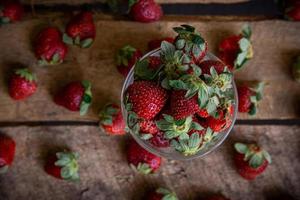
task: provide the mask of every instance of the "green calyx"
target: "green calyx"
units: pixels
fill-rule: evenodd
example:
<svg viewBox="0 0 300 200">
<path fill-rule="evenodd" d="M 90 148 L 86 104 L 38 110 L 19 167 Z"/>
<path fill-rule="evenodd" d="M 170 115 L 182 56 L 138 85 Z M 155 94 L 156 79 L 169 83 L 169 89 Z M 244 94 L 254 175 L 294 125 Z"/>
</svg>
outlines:
<svg viewBox="0 0 300 200">
<path fill-rule="evenodd" d="M 250 96 L 250 100 L 252 104 L 251 103 L 250 112 L 249 110 L 248 114 L 253 115 L 255 115 L 257 113 L 257 109 L 258 103 L 263 97 L 263 91 L 265 84 L 264 82 L 260 82 L 255 85 L 255 86 L 250 88 L 254 93 L 254 95 L 252 96 Z"/>
<path fill-rule="evenodd" d="M 179 138 L 178 140 L 174 139 L 171 140 L 171 146 L 177 151 L 181 153 L 185 156 L 188 156 L 196 154 L 197 152 L 201 150 L 201 144 L 202 138 L 198 133 L 194 133 L 190 136 L 187 135 L 185 138 Z"/>
<path fill-rule="evenodd" d="M 183 50 L 190 55 L 196 58 L 198 58 L 201 54 L 202 52 L 206 50 L 206 43 L 205 41 L 198 32 L 196 32 L 194 27 L 187 25 L 181 25 L 181 27 L 176 27 L 172 29 L 177 33 L 178 33 L 178 36 L 175 42 L 176 48 L 182 50 Z"/>
<path fill-rule="evenodd" d="M 94 40 L 93 38 L 88 38 L 81 40 L 80 36 L 79 35 L 74 38 L 76 39 L 74 39 L 66 34 L 65 32 L 63 35 L 63 41 L 65 44 L 72 45 L 76 45 L 82 48 L 87 48 L 91 46 Z"/>
<path fill-rule="evenodd" d="M 139 163 L 137 164 L 139 165 L 135 166 L 132 164 L 129 165 L 133 168 L 131 169 L 133 169 L 139 173 L 144 174 L 144 175 L 151 174 L 153 171 L 149 164 L 145 163 Z"/>
<path fill-rule="evenodd" d="M 9 24 L 11 22 L 10 18 L 2 16 L 1 18 L 0 16 L 0 25 Z"/>
<path fill-rule="evenodd" d="M 61 177 L 66 180 L 75 181 L 79 181 L 79 176 L 78 172 L 79 168 L 77 161 L 79 157 L 79 155 L 78 153 L 68 152 L 59 152 L 55 154 L 58 160 L 55 162 L 55 166 L 57 166 L 61 167 Z"/>
<path fill-rule="evenodd" d="M 250 39 L 252 34 L 252 31 L 250 26 L 248 25 L 250 24 L 245 24 L 242 29 L 242 33 L 241 33 L 243 37 L 248 38 L 246 39 Z"/>
<path fill-rule="evenodd" d="M 239 43 L 239 46 L 240 50 L 234 62 L 234 68 L 237 70 L 242 68 L 247 61 L 253 57 L 253 52 L 252 45 L 249 39 L 244 37 L 240 39 L 238 43 Z"/>
<path fill-rule="evenodd" d="M 21 69 L 17 69 L 15 72 L 15 74 L 16 74 L 30 82 L 32 82 L 37 80 L 36 75 L 29 71 L 29 69 L 25 68 Z"/>
<path fill-rule="evenodd" d="M 244 154 L 244 161 L 246 161 L 248 162 L 250 167 L 255 168 L 257 168 L 261 166 L 265 160 L 269 163 L 271 163 L 272 162 L 270 154 L 266 151 L 262 149 L 258 146 L 255 144 L 251 144 L 235 143 L 234 146 L 235 149 L 238 153 L 243 154 Z"/>
<path fill-rule="evenodd" d="M 168 139 L 171 139 L 179 137 L 180 138 L 188 138 L 188 132 L 191 130 L 201 130 L 204 128 L 199 124 L 193 121 L 191 116 L 190 116 L 185 119 L 179 120 L 175 120 L 172 116 L 164 114 L 163 115 L 164 119 L 157 121 L 156 124 L 159 129 L 165 132 L 164 136 Z"/>
<path fill-rule="evenodd" d="M 129 45 L 127 45 L 125 46 L 118 51 L 116 56 L 117 64 L 120 65 L 128 66 L 128 62 L 131 58 L 136 50 L 135 48 Z"/>
<path fill-rule="evenodd" d="M 108 104 L 100 111 L 99 115 L 100 121 L 101 124 L 106 125 L 112 125 L 113 121 L 113 117 L 119 113 L 120 109 L 112 104 Z"/>
<path fill-rule="evenodd" d="M 296 81 L 300 83 L 300 57 L 299 55 L 296 61 L 293 65 L 292 72 L 293 72 L 293 76 Z"/>
<path fill-rule="evenodd" d="M 173 192 L 170 191 L 170 190 L 163 188 L 158 188 L 156 191 L 156 193 L 160 194 L 164 195 L 163 196 L 162 200 L 178 200 L 178 199 L 177 195 Z"/>
<path fill-rule="evenodd" d="M 203 138 L 203 145 L 207 145 L 209 144 L 217 137 L 218 133 L 213 131 L 212 129 L 208 128 L 207 127 L 205 134 Z"/>
<path fill-rule="evenodd" d="M 85 89 L 84 93 L 80 106 L 80 114 L 81 116 L 86 114 L 90 105 L 92 101 L 92 100 L 91 83 L 89 81 L 86 80 L 82 81 L 82 84 Z"/>
<path fill-rule="evenodd" d="M 162 65 L 156 69 L 151 69 L 149 66 L 149 60 L 147 59 L 143 59 L 145 60 L 140 60 L 136 62 L 134 70 L 134 74 L 135 76 L 144 80 L 152 80 L 156 78 L 158 74 L 161 70 L 163 66 L 164 65 Z"/>
<path fill-rule="evenodd" d="M 189 64 L 191 59 L 186 55 L 183 51 L 177 50 L 173 44 L 166 41 L 161 42 L 161 56 L 162 62 L 164 66 L 164 71 L 166 75 L 166 77 L 170 80 L 179 78 L 180 74 L 181 74 L 189 69 L 188 63 Z"/>
<path fill-rule="evenodd" d="M 42 56 L 40 60 L 38 60 L 38 64 L 41 66 L 50 65 L 54 65 L 62 63 L 64 61 L 60 58 L 60 54 L 58 53 L 54 53 L 52 57 L 51 61 L 48 61 L 43 57 Z"/>
</svg>

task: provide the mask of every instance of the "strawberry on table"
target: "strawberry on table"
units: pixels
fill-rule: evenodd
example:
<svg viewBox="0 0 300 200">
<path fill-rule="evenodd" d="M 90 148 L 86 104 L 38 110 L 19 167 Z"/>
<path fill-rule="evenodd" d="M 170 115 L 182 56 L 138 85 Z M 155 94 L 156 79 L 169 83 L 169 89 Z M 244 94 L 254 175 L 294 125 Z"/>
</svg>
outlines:
<svg viewBox="0 0 300 200">
<path fill-rule="evenodd" d="M 44 28 L 38 35 L 35 41 L 34 48 L 35 54 L 38 60 L 40 65 L 51 65 L 58 64 L 62 63 L 68 51 L 68 49 L 66 45 L 62 42 L 62 35 L 60 31 L 57 28 L 53 27 L 47 27 L 49 28 Z"/>
<path fill-rule="evenodd" d="M 121 106 L 119 106 L 115 104 L 108 104 L 100 111 L 99 115 L 100 119 L 100 125 L 108 134 L 113 135 L 123 135 L 126 133 L 125 130 L 125 124 L 120 107 Z"/>
<path fill-rule="evenodd" d="M 92 84 L 88 81 L 84 80 L 85 81 L 75 81 L 68 84 L 57 93 L 54 98 L 54 102 L 59 105 L 64 107 L 71 111 L 80 111 L 80 115 L 85 115 L 87 112 L 92 100 L 91 85 Z"/>
<path fill-rule="evenodd" d="M 300 1 L 289 1 L 289 2 L 286 8 L 285 9 L 285 16 L 288 20 L 295 21 L 300 21 Z"/>
<path fill-rule="evenodd" d="M 161 16 L 162 18 L 163 12 L 161 6 L 158 4 L 153 0 L 128 0 L 130 12 L 129 13 L 130 17 L 134 20 L 139 22 L 148 23 L 160 20 Z"/>
<path fill-rule="evenodd" d="M 161 158 L 149 152 L 143 148 L 133 140 L 131 140 L 127 151 L 127 159 L 129 164 L 136 169 L 139 173 L 146 174 L 154 173 L 160 166 L 161 164 Z"/>
<path fill-rule="evenodd" d="M 155 190 L 148 194 L 147 195 L 146 199 L 149 200 L 178 200 L 178 198 L 175 193 L 167 189 L 163 188 L 159 188 Z"/>
<path fill-rule="evenodd" d="M 50 175 L 56 178 L 65 180 L 70 181 L 79 181 L 79 176 L 78 172 L 79 168 L 78 163 L 77 161 L 79 157 L 79 153 L 69 152 L 58 152 L 54 155 L 52 155 L 47 158 L 47 161 L 44 167 L 45 171 Z"/>
<path fill-rule="evenodd" d="M 253 57 L 253 52 L 252 45 L 250 39 L 252 32 L 250 26 L 246 25 L 243 29 L 241 34 L 237 35 L 233 35 L 223 39 L 219 45 L 219 57 L 228 67 L 230 71 L 238 70 L 238 69 L 242 68 L 247 61 Z"/>
<path fill-rule="evenodd" d="M 167 100 L 168 96 L 167 91 L 160 86 L 157 83 L 153 81 L 148 81 L 143 80 L 139 81 L 136 81 L 128 87 L 127 93 L 128 97 L 128 103 L 130 103 L 132 108 L 132 111 L 136 113 L 139 117 L 149 120 L 153 119 L 161 110 L 164 106 Z"/>
<path fill-rule="evenodd" d="M 247 113 L 251 115 L 255 115 L 257 112 L 257 107 L 258 103 L 262 98 L 263 94 L 264 82 L 259 82 L 253 86 L 248 85 L 245 83 L 237 87 L 239 104 L 238 105 L 238 111 L 243 113 Z"/>
<path fill-rule="evenodd" d="M 20 21 L 23 15 L 24 11 L 23 6 L 17 1 L 3 1 L 3 4 L 1 1 L 0 6 L 0 25 L 2 24 L 6 24 L 15 22 Z"/>
<path fill-rule="evenodd" d="M 142 57 L 142 52 L 139 50 L 129 45 L 127 45 L 118 50 L 116 57 L 117 65 L 118 72 L 119 71 L 125 78 L 129 72 L 134 65 L 138 60 L 138 59 Z"/>
<path fill-rule="evenodd" d="M 74 16 L 67 25 L 66 28 L 66 34 L 65 32 L 63 36 L 63 40 L 66 44 L 75 45 L 76 45 L 82 48 L 87 48 L 91 46 L 94 41 L 96 34 L 96 29 L 93 18 L 93 12 L 83 11 Z"/>
<path fill-rule="evenodd" d="M 173 43 L 174 42 L 174 38 L 170 37 L 164 37 L 166 38 L 156 39 L 152 40 L 148 42 L 148 49 L 149 51 L 154 50 L 160 48 L 162 41 L 166 41 L 170 43 Z"/>
<path fill-rule="evenodd" d="M 256 144 L 251 144 L 235 143 L 234 147 L 235 149 L 234 161 L 238 172 L 242 177 L 248 180 L 252 180 L 256 178 L 256 177 L 264 172 L 267 167 L 271 162 L 271 157 L 268 152 L 264 150 Z"/>
<path fill-rule="evenodd" d="M 13 160 L 14 160 L 16 143 L 15 142 L 13 139 L 7 136 L 1 134 L 0 137 L 0 174 L 3 173 L 5 173 L 12 164 Z"/>
<path fill-rule="evenodd" d="M 22 68 L 14 71 L 14 73 L 11 77 L 9 83 L 9 93 L 12 99 L 13 98 L 15 100 L 23 100 L 34 94 L 36 92 L 37 88 L 36 76 L 26 68 Z"/>
</svg>

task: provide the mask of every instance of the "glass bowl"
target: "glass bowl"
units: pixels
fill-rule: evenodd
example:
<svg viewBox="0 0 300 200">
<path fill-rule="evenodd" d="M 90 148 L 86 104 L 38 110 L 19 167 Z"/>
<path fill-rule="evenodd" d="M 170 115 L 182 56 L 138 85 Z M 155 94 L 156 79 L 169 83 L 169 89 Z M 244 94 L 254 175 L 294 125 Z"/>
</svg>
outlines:
<svg viewBox="0 0 300 200">
<path fill-rule="evenodd" d="M 143 140 L 131 130 L 129 128 L 129 132 L 134 139 L 135 139 L 137 143 L 150 152 L 154 154 L 168 159 L 179 160 L 186 160 L 203 157 L 211 152 L 221 145 L 227 137 L 232 129 L 236 120 L 238 106 L 238 102 L 237 91 L 235 83 L 233 78 L 232 85 L 233 85 L 232 89 L 234 94 L 234 102 L 233 104 L 234 108 L 234 112 L 232 116 L 232 124 L 225 131 L 219 132 L 216 138 L 202 149 L 195 154 L 194 155 L 186 156 L 176 151 L 173 147 L 161 148 L 155 146 L 146 140 Z M 127 122 L 128 113 L 126 109 L 124 100 L 126 93 L 127 89 L 134 81 L 134 66 L 133 66 L 126 78 L 121 92 L 121 104 L 122 114 L 126 124 Z M 140 60 L 142 60 L 150 56 L 160 56 L 160 48 L 149 52 L 143 56 Z M 220 60 L 216 56 L 209 52 L 208 52 L 203 60 Z"/>
</svg>

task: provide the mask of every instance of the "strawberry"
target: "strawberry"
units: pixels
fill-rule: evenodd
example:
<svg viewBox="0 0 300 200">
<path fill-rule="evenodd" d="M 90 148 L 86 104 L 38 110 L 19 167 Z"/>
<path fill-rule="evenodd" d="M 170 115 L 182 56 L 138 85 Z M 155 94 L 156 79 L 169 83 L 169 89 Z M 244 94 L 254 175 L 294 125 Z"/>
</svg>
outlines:
<svg viewBox="0 0 300 200">
<path fill-rule="evenodd" d="M 154 56 L 150 56 L 142 60 L 137 61 L 135 65 L 134 72 L 135 77 L 146 80 L 151 80 L 155 79 L 163 66 L 161 61 L 160 57 Z"/>
<path fill-rule="evenodd" d="M 133 140 L 131 140 L 128 147 L 127 156 L 128 163 L 139 172 L 143 174 L 147 174 L 155 172 L 160 166 L 161 164 L 161 158 L 149 152 L 143 148 Z"/>
<path fill-rule="evenodd" d="M 55 103 L 66 108 L 71 111 L 80 111 L 80 115 L 82 115 L 86 114 L 90 105 L 92 100 L 91 85 L 89 81 L 83 80 L 85 81 L 80 82 L 78 81 L 72 82 L 68 84 L 61 90 L 55 95 L 54 100 Z"/>
<path fill-rule="evenodd" d="M 207 43 L 197 31 L 195 31 L 195 28 L 189 25 L 181 25 L 181 27 L 177 27 L 173 28 L 175 32 L 179 33 L 174 42 L 177 49 L 182 50 L 188 55 L 192 58 L 193 63 L 198 63 L 205 57 L 207 50 Z"/>
<path fill-rule="evenodd" d="M 293 64 L 292 69 L 293 76 L 296 81 L 300 83 L 300 57 L 299 55 L 295 63 Z"/>
<path fill-rule="evenodd" d="M 241 34 L 237 35 L 233 35 L 223 39 L 219 45 L 219 58 L 228 66 L 229 70 L 234 71 L 232 70 L 237 70 L 243 67 L 246 62 L 253 57 L 253 52 L 252 45 L 250 40 L 251 34 L 251 29 L 247 24 L 243 29 Z"/>
<path fill-rule="evenodd" d="M 155 123 L 155 121 L 151 120 L 141 120 L 143 121 L 139 122 L 140 130 L 140 132 L 145 133 L 155 134 L 158 133 L 159 129 L 157 127 Z"/>
<path fill-rule="evenodd" d="M 150 51 L 160 48 L 162 41 L 166 41 L 170 43 L 173 43 L 174 42 L 174 38 L 170 37 L 164 37 L 166 38 L 156 39 L 152 40 L 148 42 L 148 50 Z"/>
<path fill-rule="evenodd" d="M 154 134 L 152 138 L 150 139 L 150 143 L 155 146 L 158 147 L 162 148 L 167 147 L 171 146 L 170 145 L 170 141 L 169 140 L 165 138 L 164 133 L 165 132 L 159 131 L 158 133 Z"/>
<path fill-rule="evenodd" d="M 231 200 L 227 198 L 222 195 L 216 195 L 206 198 L 206 200 Z"/>
<path fill-rule="evenodd" d="M 226 66 L 223 62 L 215 60 L 206 60 L 204 61 L 199 64 L 202 71 L 202 74 L 206 74 L 210 75 L 210 70 L 213 66 L 219 75 L 220 74 L 224 72 Z"/>
<path fill-rule="evenodd" d="M 149 200 L 178 200 L 178 199 L 175 193 L 170 191 L 170 190 L 163 188 L 159 188 L 155 190 L 148 194 L 146 199 Z"/>
<path fill-rule="evenodd" d="M 119 106 L 115 104 L 107 104 L 101 111 L 99 114 L 100 120 L 100 125 L 108 134 L 115 135 L 123 135 L 126 133 L 125 130 L 125 124 L 120 107 L 121 106 Z"/>
<path fill-rule="evenodd" d="M 265 84 L 262 82 L 260 82 L 258 83 L 252 87 L 248 85 L 244 84 L 241 85 L 237 87 L 239 104 L 238 107 L 238 111 L 243 113 L 247 113 L 251 115 L 255 115 L 257 111 L 257 107 L 258 103 L 262 98 L 262 94 L 263 90 Z"/>
<path fill-rule="evenodd" d="M 251 144 L 235 143 L 234 147 L 236 151 L 234 157 L 234 162 L 236 166 L 238 173 L 244 178 L 248 180 L 252 180 L 256 178 L 259 175 L 264 172 L 267 167 L 271 162 L 271 157 L 268 152 L 262 149 L 256 144 Z"/>
<path fill-rule="evenodd" d="M 232 121 L 233 110 L 233 106 L 232 105 L 227 109 L 218 109 L 217 111 L 217 115 L 216 117 L 212 116 L 210 116 L 204 120 L 208 127 L 210 127 L 213 131 L 218 132 L 220 132 L 226 129 L 231 125 Z"/>
<path fill-rule="evenodd" d="M 197 111 L 197 115 L 200 117 L 205 118 L 209 117 L 209 114 L 206 109 L 199 109 L 201 110 Z"/>
<path fill-rule="evenodd" d="M 129 45 L 127 45 L 122 48 L 118 50 L 116 57 L 117 63 L 117 68 L 120 73 L 125 77 L 126 77 L 129 72 L 134 65 L 142 56 L 142 52 L 139 50 Z"/>
<path fill-rule="evenodd" d="M 91 12 L 85 11 L 79 13 L 73 17 L 67 25 L 66 28 L 66 33 L 63 34 L 63 40 L 66 44 L 75 45 L 76 45 L 82 48 L 87 48 L 91 46 L 95 38 L 96 34 L 96 28 L 93 19 L 93 13 Z"/>
<path fill-rule="evenodd" d="M 146 23 L 157 21 L 162 17 L 163 13 L 161 6 L 158 4 L 153 0 L 129 0 L 129 6 L 130 10 L 129 14 L 133 20 L 134 19 L 136 21 Z"/>
<path fill-rule="evenodd" d="M 293 1 L 295 2 L 290 2 L 290 5 L 287 6 L 287 8 L 285 8 L 285 16 L 288 20 L 295 21 L 300 21 L 300 1 Z"/>
<path fill-rule="evenodd" d="M 23 7 L 19 2 L 15 1 L 5 1 L 4 3 L 0 3 L 0 25 L 3 24 L 11 23 L 13 22 L 20 21 L 23 15 L 24 11 Z"/>
<path fill-rule="evenodd" d="M 8 136 L 0 135 L 0 174 L 3 173 L 5 173 L 12 164 L 13 160 L 14 160 L 15 152 L 15 148 L 16 144 L 14 140 Z"/>
<path fill-rule="evenodd" d="M 61 33 L 57 28 L 53 27 L 50 27 L 43 29 L 38 35 L 35 41 L 34 49 L 36 57 L 39 59 L 39 64 L 42 65 L 51 65 L 58 64 L 62 63 L 67 53 L 68 49 L 66 45 L 62 42 L 62 38 Z"/>
<path fill-rule="evenodd" d="M 17 69 L 14 73 L 10 79 L 9 86 L 9 93 L 11 97 L 15 100 L 22 100 L 32 95 L 36 92 L 37 88 L 36 76 L 27 69 L 25 68 L 21 69 Z"/>
<path fill-rule="evenodd" d="M 79 181 L 79 176 L 78 171 L 79 167 L 77 161 L 79 157 L 79 153 L 67 152 L 58 152 L 54 155 L 49 156 L 46 163 L 44 167 L 45 171 L 50 175 L 56 178 L 71 181 Z"/>
<path fill-rule="evenodd" d="M 128 87 L 127 93 L 128 97 L 128 101 L 132 106 L 132 111 L 136 113 L 139 117 L 149 120 L 153 119 L 161 110 L 164 106 L 167 100 L 168 96 L 167 92 L 161 87 L 154 82 L 141 80 L 142 81 L 136 81 Z"/>
</svg>

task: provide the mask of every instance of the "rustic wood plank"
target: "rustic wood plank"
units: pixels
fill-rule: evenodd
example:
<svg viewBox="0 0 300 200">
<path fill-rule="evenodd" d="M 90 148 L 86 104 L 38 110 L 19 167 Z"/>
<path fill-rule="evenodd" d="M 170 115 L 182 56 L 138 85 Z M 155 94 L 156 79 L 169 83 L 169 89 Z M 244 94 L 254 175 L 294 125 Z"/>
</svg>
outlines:
<svg viewBox="0 0 300 200">
<path fill-rule="evenodd" d="M 133 172 L 127 164 L 124 153 L 124 149 L 127 139 L 126 137 L 111 137 L 104 134 L 96 127 L 79 126 L 57 127 L 45 127 L 33 127 L 1 128 L 0 132 L 9 135 L 15 139 L 17 144 L 17 150 L 15 160 L 9 172 L 4 175 L 0 175 L 0 195 L 2 200 L 33 199 L 41 199 L 45 200 L 56 199 L 71 199 L 75 200 L 104 199 L 116 200 L 123 199 L 141 199 L 144 192 L 157 186 L 166 186 L 175 190 L 181 199 L 196 199 L 207 195 L 207 194 L 220 192 L 232 199 L 254 200 L 273 199 L 278 199 L 277 193 L 288 193 L 296 199 L 300 199 L 300 178 L 298 174 L 300 167 L 299 146 L 300 140 L 299 136 L 300 126 L 236 126 L 232 133 L 222 146 L 205 158 L 184 162 L 163 160 L 163 165 L 156 175 L 145 176 L 139 175 Z M 250 182 L 243 179 L 236 173 L 232 161 L 233 143 L 237 141 L 259 141 L 272 154 L 273 162 L 264 173 L 254 181 Z M 81 154 L 79 162 L 81 179 L 80 183 L 69 183 L 55 179 L 45 174 L 42 168 L 46 152 L 59 148 L 67 147 Z"/>
<path fill-rule="evenodd" d="M 1 85 L 0 108 L 0 121 L 29 121 L 52 120 L 82 120 L 97 121 L 97 113 L 99 108 L 108 101 L 118 102 L 123 79 L 116 70 L 114 60 L 114 55 L 118 48 L 126 44 L 130 44 L 141 49 L 146 50 L 147 41 L 151 39 L 174 35 L 171 28 L 186 22 L 180 20 L 164 21 L 146 25 L 138 23 L 125 21 L 97 20 L 97 29 L 98 33 L 95 43 L 90 49 L 82 50 L 76 47 L 70 47 L 65 63 L 57 66 L 41 67 L 37 66 L 31 48 L 31 39 L 42 25 L 49 24 L 62 26 L 61 17 L 45 17 L 41 19 L 29 19 L 17 24 L 8 25 L 0 29 L 0 46 L 9 48 L 3 49 L 0 55 L 0 68 L 2 72 L 0 76 Z M 247 67 L 236 74 L 236 79 L 253 80 L 257 79 L 266 81 L 270 84 L 265 91 L 265 96 L 260 105 L 260 110 L 255 119 L 284 119 L 299 118 L 299 98 L 300 92 L 299 85 L 293 81 L 290 75 L 290 64 L 294 56 L 300 53 L 300 38 L 298 37 L 299 23 L 275 20 L 271 21 L 255 21 L 250 23 L 253 29 L 253 36 L 255 56 L 249 63 Z M 76 113 L 70 112 L 52 103 L 52 94 L 63 84 L 75 79 L 89 79 L 93 84 L 94 102 L 88 115 L 81 117 Z M 39 90 L 34 96 L 23 102 L 15 102 L 8 96 L 6 87 L 7 73 L 15 66 L 21 65 L 32 67 L 38 76 L 39 84 Z M 199 22 L 192 21 L 191 24 L 197 27 L 208 41 L 210 51 L 215 52 L 218 42 L 224 37 L 238 32 L 245 22 L 229 21 L 219 21 Z M 240 120 L 249 117 L 245 115 L 239 115 Z"/>
</svg>

